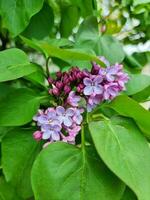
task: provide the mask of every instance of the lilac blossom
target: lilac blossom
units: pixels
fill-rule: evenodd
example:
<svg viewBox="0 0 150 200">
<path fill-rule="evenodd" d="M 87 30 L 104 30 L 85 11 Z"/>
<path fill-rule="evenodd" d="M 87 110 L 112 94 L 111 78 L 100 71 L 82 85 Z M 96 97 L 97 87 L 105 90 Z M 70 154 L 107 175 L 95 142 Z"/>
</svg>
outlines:
<svg viewBox="0 0 150 200">
<path fill-rule="evenodd" d="M 65 108 L 61 106 L 57 106 L 59 107 L 56 107 L 56 111 L 58 118 L 59 121 L 63 124 L 68 127 L 72 125 L 73 123 L 72 117 L 74 114 L 74 109 L 73 108 L 69 108 L 65 110 Z"/>
<path fill-rule="evenodd" d="M 101 76 L 92 76 L 89 78 L 84 78 L 83 82 L 85 86 L 84 90 L 83 91 L 84 95 L 90 95 L 94 94 L 94 95 L 98 94 L 102 94 L 103 90 L 102 84 L 101 86 L 100 84 L 102 81 L 103 80 Z"/>
<path fill-rule="evenodd" d="M 103 95 L 102 94 L 100 95 L 92 95 L 88 98 L 87 103 L 87 111 L 90 112 L 99 104 L 101 103 L 103 99 Z"/>
<path fill-rule="evenodd" d="M 72 126 L 66 129 L 68 133 L 67 137 L 66 135 L 65 137 L 62 133 L 62 141 L 67 142 L 71 144 L 75 144 L 75 138 L 77 134 L 78 134 L 81 129 L 81 126 L 79 126 L 74 123 Z"/>
<path fill-rule="evenodd" d="M 45 147 L 53 142 L 60 141 L 66 142 L 71 144 L 75 144 L 75 139 L 78 133 L 80 132 L 83 119 L 82 113 L 86 110 L 90 112 L 98 105 L 103 102 L 107 100 L 111 100 L 117 96 L 121 91 L 125 89 L 125 84 L 129 79 L 128 75 L 123 71 L 123 66 L 117 63 L 111 66 L 109 62 L 103 57 L 98 58 L 105 63 L 106 67 L 104 68 L 94 62 L 92 67 L 91 72 L 86 69 L 81 71 L 78 67 L 73 67 L 67 72 L 57 72 L 55 80 L 49 77 L 48 81 L 50 86 L 49 93 L 55 97 L 61 96 L 59 103 L 56 107 L 50 107 L 45 110 L 39 110 L 37 114 L 33 119 L 37 124 L 39 130 L 33 133 L 34 139 L 38 141 L 42 139 L 46 140 Z M 86 102 L 86 109 L 81 108 L 79 104 L 80 100 L 84 99 Z M 59 98 L 56 98 L 56 104 Z"/>
<path fill-rule="evenodd" d="M 83 109 L 79 109 L 75 108 L 74 111 L 73 119 L 76 124 L 80 125 L 83 119 L 82 115 L 81 114 L 85 111 Z"/>
<path fill-rule="evenodd" d="M 104 89 L 103 98 L 106 100 L 111 100 L 118 95 L 119 89 L 118 84 L 116 83 L 112 83 L 114 82 L 110 83 L 104 85 Z"/>
<path fill-rule="evenodd" d="M 74 91 L 71 91 L 68 96 L 67 101 L 68 104 L 72 106 L 77 107 L 78 105 L 79 100 L 80 102 L 81 97 L 77 95 L 76 95 Z"/>
</svg>

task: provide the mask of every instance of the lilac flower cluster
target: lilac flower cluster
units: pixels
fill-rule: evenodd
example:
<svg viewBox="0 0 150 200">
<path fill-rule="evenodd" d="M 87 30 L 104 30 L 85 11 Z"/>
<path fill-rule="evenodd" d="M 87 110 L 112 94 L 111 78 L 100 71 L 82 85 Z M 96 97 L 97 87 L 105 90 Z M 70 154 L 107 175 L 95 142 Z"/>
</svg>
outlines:
<svg viewBox="0 0 150 200">
<path fill-rule="evenodd" d="M 107 100 L 111 100 L 118 95 L 119 92 L 125 90 L 125 84 L 129 79 L 128 75 L 123 71 L 123 66 L 117 63 L 114 65 L 110 66 L 109 62 L 103 57 L 99 58 L 106 64 L 106 69 L 101 67 L 95 63 L 92 63 L 92 67 L 91 71 L 85 70 L 81 70 L 77 67 L 73 67 L 67 72 L 57 72 L 54 80 L 50 76 L 48 80 L 50 85 L 49 93 L 55 97 L 58 102 L 58 107 L 51 107 L 45 110 L 39 110 L 38 114 L 34 118 L 34 120 L 40 128 L 40 130 L 34 133 L 34 137 L 37 141 L 42 139 L 47 140 L 49 144 L 54 141 L 62 141 L 70 143 L 75 143 L 75 137 L 79 132 L 81 128 L 81 124 L 83 120 L 82 113 L 86 110 L 89 112 L 93 110 L 96 106 L 102 102 Z M 84 99 L 86 105 L 84 108 L 80 106 L 80 102 Z"/>
<path fill-rule="evenodd" d="M 83 119 L 81 114 L 83 111 L 83 109 L 73 108 L 74 107 L 70 108 L 65 109 L 65 108 L 61 106 L 57 106 L 56 108 L 51 107 L 44 111 L 43 110 L 39 110 L 38 114 L 32 119 L 38 123 L 36 124 L 40 127 L 40 131 L 36 131 L 34 134 L 34 138 L 37 140 L 39 140 L 43 139 L 49 141 L 47 142 L 59 141 L 61 140 L 65 142 L 71 143 L 75 143 L 75 138 L 79 131 L 80 131 L 81 127 L 80 125 Z"/>
</svg>

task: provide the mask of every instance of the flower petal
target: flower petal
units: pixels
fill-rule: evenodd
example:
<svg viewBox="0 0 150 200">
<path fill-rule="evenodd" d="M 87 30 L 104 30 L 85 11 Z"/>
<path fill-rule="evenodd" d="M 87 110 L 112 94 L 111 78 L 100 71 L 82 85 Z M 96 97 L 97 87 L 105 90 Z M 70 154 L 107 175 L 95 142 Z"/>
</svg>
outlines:
<svg viewBox="0 0 150 200">
<path fill-rule="evenodd" d="M 86 86 L 83 91 L 84 95 L 91 95 L 93 92 L 93 87 L 91 86 Z"/>
<path fill-rule="evenodd" d="M 51 135 L 52 140 L 59 141 L 60 139 L 60 134 L 57 132 L 53 132 Z"/>
<path fill-rule="evenodd" d="M 100 76 L 96 76 L 93 81 L 95 85 L 97 85 L 103 81 L 103 78 L 99 75 Z"/>
<path fill-rule="evenodd" d="M 72 125 L 73 122 L 71 118 L 69 117 L 65 117 L 64 120 L 64 125 L 68 127 Z"/>
<path fill-rule="evenodd" d="M 73 108 L 68 108 L 66 111 L 66 116 L 73 116 L 74 114 L 75 113 Z"/>
<path fill-rule="evenodd" d="M 56 112 L 58 115 L 62 115 L 66 112 L 65 111 L 64 107 L 60 106 L 59 105 L 56 109 Z"/>
<path fill-rule="evenodd" d="M 97 94 L 102 94 L 103 92 L 103 87 L 100 85 L 96 85 L 98 86 L 94 86 L 94 93 Z"/>
<path fill-rule="evenodd" d="M 85 84 L 83 85 L 90 86 L 92 85 L 92 80 L 88 78 L 84 78 L 83 83 Z"/>
</svg>

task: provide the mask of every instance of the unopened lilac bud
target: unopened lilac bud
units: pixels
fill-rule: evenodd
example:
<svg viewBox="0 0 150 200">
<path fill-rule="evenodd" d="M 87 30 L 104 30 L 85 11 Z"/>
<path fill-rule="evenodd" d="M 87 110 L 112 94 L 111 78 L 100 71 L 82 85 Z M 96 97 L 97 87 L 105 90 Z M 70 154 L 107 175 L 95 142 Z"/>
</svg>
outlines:
<svg viewBox="0 0 150 200">
<path fill-rule="evenodd" d="M 62 76 L 63 75 L 62 72 L 61 73 L 60 71 L 56 73 L 57 78 L 60 79 Z"/>
<path fill-rule="evenodd" d="M 79 93 L 83 92 L 84 86 L 85 88 L 84 84 L 81 83 L 77 86 L 77 90 Z"/>
<path fill-rule="evenodd" d="M 35 131 L 33 135 L 34 139 L 38 141 L 40 141 L 42 138 L 42 132 L 40 131 Z"/>
<path fill-rule="evenodd" d="M 67 85 L 65 85 L 64 89 L 64 93 L 67 94 L 69 94 L 70 90 L 71 92 L 71 87 Z"/>
<path fill-rule="evenodd" d="M 56 87 L 59 89 L 62 89 L 64 85 L 63 84 L 61 81 L 57 81 L 56 83 Z"/>
<path fill-rule="evenodd" d="M 63 80 L 64 84 L 66 84 L 70 83 L 70 80 L 68 76 L 66 75 L 65 75 Z"/>
<path fill-rule="evenodd" d="M 48 83 L 51 84 L 53 83 L 53 80 L 50 76 L 48 79 Z"/>
<path fill-rule="evenodd" d="M 91 72 L 93 75 L 98 75 L 100 68 L 96 63 L 93 63 L 92 69 Z"/>
<path fill-rule="evenodd" d="M 57 96 L 58 94 L 59 96 L 60 92 L 58 88 L 56 87 L 52 89 L 52 93 Z"/>
</svg>

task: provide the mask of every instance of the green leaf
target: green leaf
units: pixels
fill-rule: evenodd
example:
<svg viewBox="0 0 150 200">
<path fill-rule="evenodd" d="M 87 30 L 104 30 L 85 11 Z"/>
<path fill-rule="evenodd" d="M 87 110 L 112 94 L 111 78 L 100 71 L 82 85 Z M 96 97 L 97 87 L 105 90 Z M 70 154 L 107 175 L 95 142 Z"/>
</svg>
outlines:
<svg viewBox="0 0 150 200">
<path fill-rule="evenodd" d="M 8 131 L 12 129 L 12 127 L 0 127 L 0 142 L 1 142 L 3 137 L 5 136 Z"/>
<path fill-rule="evenodd" d="M 135 75 L 130 75 L 130 79 L 126 85 L 127 91 L 126 89 L 126 94 L 128 95 L 132 95 L 137 93 L 143 90 L 149 86 L 150 86 L 150 76 L 145 75 L 141 74 L 133 74 Z"/>
<path fill-rule="evenodd" d="M 101 56 L 105 56 L 107 60 L 108 59 L 111 64 L 113 64 L 117 62 L 122 62 L 125 56 L 122 46 L 119 42 L 119 41 L 114 38 L 113 37 L 108 35 L 102 35 L 101 37 L 98 31 L 98 23 L 96 17 L 92 17 L 94 16 L 90 17 L 86 18 L 80 26 L 76 36 L 75 48 L 88 49 L 92 50 L 91 49 L 95 51 L 96 55 Z M 115 48 L 115 52 L 114 50 Z"/>
<path fill-rule="evenodd" d="M 43 97 L 40 97 L 31 90 L 23 88 L 19 89 L 17 89 L 7 95 L 5 99 L 4 97 L 0 102 L 0 114 L 1 112 L 0 121 L 0 126 L 18 126 L 23 125 L 31 121 L 33 117 L 36 113 L 38 109 L 40 103 L 40 99 Z"/>
<path fill-rule="evenodd" d="M 150 131 L 149 133 L 150 127 L 150 112 L 146 110 L 134 100 L 124 95 L 119 95 L 121 96 L 116 97 L 112 102 L 107 105 L 107 106 L 111 108 L 121 115 L 127 117 L 129 117 L 135 120 L 135 121 L 140 128 L 146 135 L 148 137 L 150 137 Z"/>
<path fill-rule="evenodd" d="M 75 48 L 80 48 L 78 47 L 85 48 L 89 48 L 90 45 L 90 48 L 94 48 L 98 41 L 99 37 L 98 31 L 98 27 L 97 18 L 93 16 L 89 16 L 91 17 L 88 17 L 83 21 L 79 27 L 78 31 L 75 37 Z"/>
<path fill-rule="evenodd" d="M 104 63 L 101 61 L 100 60 L 97 56 L 87 53 L 84 52 L 80 50 L 72 49 L 62 49 L 58 47 L 42 42 L 39 46 L 40 46 L 40 47 L 45 53 L 45 54 L 49 56 L 58 58 L 66 61 L 71 62 L 75 60 L 90 61 L 94 61 L 101 65 L 102 66 L 104 66 Z"/>
<path fill-rule="evenodd" d="M 134 124 L 130 122 L 126 122 L 123 127 L 123 123 L 119 124 L 120 125 L 113 123 L 109 120 L 103 120 L 105 121 L 93 122 L 90 123 L 90 129 L 93 140 L 98 153 L 107 166 L 122 180 L 134 191 L 137 196 L 139 200 L 149 200 L 150 194 L 150 175 L 149 171 L 150 161 L 150 149 L 148 143 L 145 138 Z"/>
<path fill-rule="evenodd" d="M 82 61 L 94 61 L 101 65 L 103 67 L 106 65 L 101 61 L 100 60 L 97 56 L 87 53 L 84 52 L 84 50 L 70 49 L 63 49 L 59 47 L 58 48 L 58 44 L 55 45 L 50 43 L 51 42 L 40 41 L 40 42 L 35 40 L 33 41 L 26 38 L 22 36 L 21 35 L 21 39 L 28 45 L 32 48 L 37 50 L 43 53 L 48 58 L 49 56 L 52 57 L 58 58 L 68 62 L 71 63 L 75 60 Z"/>
<path fill-rule="evenodd" d="M 3 177 L 0 177 L 0 199 L 3 200 L 15 200 L 13 199 L 17 200 L 21 200 L 23 199 L 17 196 L 19 195 L 17 195 L 15 190 L 11 185 L 7 183 Z"/>
<path fill-rule="evenodd" d="M 30 63 L 26 54 L 22 51 L 18 49 L 14 48 L 6 50 L 0 52 L 0 82 L 12 80 L 22 77 L 26 75 L 28 75 L 36 71 L 37 71 L 38 68 L 37 65 Z"/>
<path fill-rule="evenodd" d="M 3 98 L 13 90 L 15 89 L 8 84 L 10 83 L 0 83 L 0 100 Z"/>
<path fill-rule="evenodd" d="M 124 190 L 124 186 L 104 165 L 93 151 L 87 152 L 89 151 L 84 152 L 75 146 L 63 143 L 53 143 L 43 150 L 38 157 L 34 164 L 32 171 L 32 185 L 36 200 L 54 200 L 58 199 L 65 200 L 78 200 L 82 199 L 89 200 L 95 199 L 93 200 L 119 200 Z"/>
<path fill-rule="evenodd" d="M 51 33 L 53 25 L 54 25 L 54 18 L 52 9 L 46 4 L 44 4 L 43 8 L 37 14 L 32 17 L 29 24 L 23 33 L 24 36 L 28 38 L 34 38 L 39 39 L 39 40 L 44 38 L 45 37 L 49 36 L 50 32 Z"/>
<path fill-rule="evenodd" d="M 19 195 L 26 199 L 27 198 L 31 197 L 33 194 L 31 186 L 31 182 L 30 178 L 31 174 L 31 170 L 33 163 L 41 148 L 41 145 L 34 140 L 32 136 L 33 132 L 33 129 L 23 129 L 17 128 L 19 129 L 14 129 L 8 132 L 7 134 L 4 138 L 2 142 L 2 164 L 3 172 L 8 183 L 10 183 L 15 189 Z"/>
<path fill-rule="evenodd" d="M 0 4 L 0 8 L 1 14 L 3 21 L 3 26 L 8 29 L 13 36 L 17 36 L 19 33 L 23 31 L 28 24 L 30 20 L 30 18 L 34 15 L 41 9 L 43 4 L 43 0 L 19 0 L 21 1 L 14 0 L 4 1 L 6 0 L 1 0 Z"/>
<path fill-rule="evenodd" d="M 150 0 L 133 0 L 134 7 L 135 6 L 142 4 L 150 3 Z"/>
<path fill-rule="evenodd" d="M 79 11 L 78 7 L 74 6 L 69 6 L 65 8 L 62 11 L 61 21 L 60 26 L 60 32 L 62 37 L 67 37 L 71 35 L 74 27 L 77 25 L 79 18 Z M 71 23 L 68 23 L 68 19 L 69 19 Z"/>
<path fill-rule="evenodd" d="M 133 192 L 127 187 L 126 187 L 125 191 L 121 199 L 122 200 L 137 200 L 137 198 Z"/>
<path fill-rule="evenodd" d="M 106 58 L 110 63 L 111 64 L 115 64 L 117 62 L 121 62 L 123 61 L 125 57 L 125 53 L 124 53 L 122 45 L 119 42 L 119 41 L 111 36 L 107 35 L 105 35 L 100 37 L 95 50 L 97 54 L 98 55 L 103 56 L 107 57 Z"/>
</svg>

